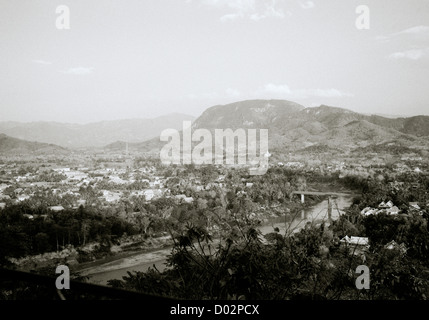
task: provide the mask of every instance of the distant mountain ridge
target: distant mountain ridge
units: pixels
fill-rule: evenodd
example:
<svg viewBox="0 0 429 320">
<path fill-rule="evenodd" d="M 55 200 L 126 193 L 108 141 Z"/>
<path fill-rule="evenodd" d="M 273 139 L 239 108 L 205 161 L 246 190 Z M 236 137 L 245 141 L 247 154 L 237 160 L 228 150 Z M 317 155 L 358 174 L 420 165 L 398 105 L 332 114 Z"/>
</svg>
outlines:
<svg viewBox="0 0 429 320">
<path fill-rule="evenodd" d="M 182 131 L 183 121 L 192 121 L 192 129 L 239 129 L 269 129 L 269 149 L 282 151 L 305 150 L 351 150 L 380 144 L 395 143 L 412 147 L 429 147 L 429 116 L 421 116 L 389 118 L 378 115 L 367 115 L 342 108 L 323 105 L 316 107 L 307 108 L 297 103 L 285 100 L 247 100 L 224 105 L 218 105 L 208 108 L 196 119 L 191 116 L 176 114 L 154 119 L 138 119 L 109 121 L 80 125 L 53 123 L 39 123 L 21 124 L 6 122 L 0 123 L 0 131 L 15 137 L 23 137 L 27 140 L 45 141 L 49 138 L 62 146 L 90 146 L 101 147 L 106 151 L 124 151 L 127 142 L 130 151 L 157 153 L 166 143 L 159 140 L 162 130 L 170 128 Z"/>
<path fill-rule="evenodd" d="M 0 155 L 22 155 L 35 154 L 39 155 L 60 154 L 68 154 L 71 150 L 52 144 L 43 143 L 32 141 L 28 141 L 11 137 L 4 134 L 0 134 Z"/>
<path fill-rule="evenodd" d="M 116 141 L 141 142 L 159 136 L 162 130 L 169 128 L 178 129 L 182 129 L 182 122 L 187 120 L 192 121 L 195 117 L 188 115 L 177 113 L 166 115 L 151 119 L 130 119 L 106 121 L 84 124 L 76 124 L 52 122 L 34 122 L 30 123 L 10 122 L 0 122 L 0 132 L 12 137 L 20 139 L 54 144 L 68 148 L 95 147 L 102 147 Z"/>
<path fill-rule="evenodd" d="M 218 105 L 208 108 L 193 123 L 193 130 L 201 128 L 212 130 L 230 128 L 234 130 L 239 128 L 248 129 L 269 129 L 269 150 L 298 150 L 319 145 L 334 149 L 350 150 L 393 141 L 397 141 L 411 145 L 428 145 L 429 127 L 429 116 L 420 116 L 397 118 L 388 118 L 377 115 L 366 115 L 342 108 L 323 105 L 316 107 L 307 108 L 297 103 L 285 100 L 246 100 L 224 105 Z M 134 147 L 143 151 L 157 152 L 165 143 L 160 142 L 158 137 Z"/>
<path fill-rule="evenodd" d="M 225 105 L 219 105 L 211 107 L 205 110 L 200 117 L 197 118 L 193 124 L 195 128 L 204 128 L 208 129 L 221 128 L 261 128 L 271 126 L 278 120 L 300 111 L 304 109 L 304 107 L 294 102 L 283 100 L 247 100 Z"/>
</svg>

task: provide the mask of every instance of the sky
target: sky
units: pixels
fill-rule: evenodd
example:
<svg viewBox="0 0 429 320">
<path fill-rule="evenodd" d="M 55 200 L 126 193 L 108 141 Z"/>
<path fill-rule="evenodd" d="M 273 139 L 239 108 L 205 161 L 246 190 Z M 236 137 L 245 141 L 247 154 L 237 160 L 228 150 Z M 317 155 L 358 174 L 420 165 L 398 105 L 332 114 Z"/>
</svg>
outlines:
<svg viewBox="0 0 429 320">
<path fill-rule="evenodd" d="M 398 115 L 429 115 L 429 0 L 143 0 L 0 0 L 0 121 L 51 121 L 79 123 L 135 118 L 152 118 L 171 113 L 183 113 L 198 117 L 207 107 L 252 99 L 285 99 L 310 107 L 325 105 L 346 108 L 356 112 Z M 365 12 L 358 8 L 365 4 Z"/>
</svg>

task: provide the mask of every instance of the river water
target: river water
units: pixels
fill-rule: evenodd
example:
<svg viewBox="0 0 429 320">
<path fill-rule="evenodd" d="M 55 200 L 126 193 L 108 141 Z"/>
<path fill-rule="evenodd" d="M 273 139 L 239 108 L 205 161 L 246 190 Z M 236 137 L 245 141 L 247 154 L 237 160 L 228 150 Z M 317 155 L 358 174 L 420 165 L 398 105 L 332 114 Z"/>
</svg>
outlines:
<svg viewBox="0 0 429 320">
<path fill-rule="evenodd" d="M 166 248 L 147 253 L 138 253 L 128 257 L 122 258 L 103 264 L 85 269 L 80 271 L 80 275 L 89 277 L 89 282 L 97 284 L 106 285 L 108 280 L 113 279 L 122 279 L 122 277 L 127 275 L 127 272 L 136 271 L 140 271 L 144 272 L 155 265 L 157 269 L 162 270 L 165 268 L 166 258 L 171 252 L 171 248 Z M 302 211 L 294 216 L 292 220 L 284 217 L 273 218 L 259 228 L 262 234 L 272 233 L 276 227 L 280 234 L 289 234 L 298 231 L 302 228 L 309 222 L 319 223 L 328 220 L 328 200 L 326 199 L 319 203 Z M 333 220 L 337 219 L 339 215 L 344 213 L 344 210 L 350 206 L 352 202 L 352 196 L 341 196 L 331 200 L 332 211 L 331 216 Z"/>
<path fill-rule="evenodd" d="M 272 218 L 260 228 L 263 235 L 274 231 L 274 228 L 278 228 L 279 233 L 283 235 L 286 234 L 290 234 L 298 231 L 308 223 L 319 223 L 323 221 L 328 221 L 328 209 L 329 203 L 327 199 L 311 207 L 305 209 L 289 218 L 283 217 Z M 352 204 L 353 196 L 340 196 L 330 200 L 332 210 L 331 211 L 331 216 L 333 220 L 337 219 L 339 215 L 344 214 L 346 209 Z"/>
</svg>

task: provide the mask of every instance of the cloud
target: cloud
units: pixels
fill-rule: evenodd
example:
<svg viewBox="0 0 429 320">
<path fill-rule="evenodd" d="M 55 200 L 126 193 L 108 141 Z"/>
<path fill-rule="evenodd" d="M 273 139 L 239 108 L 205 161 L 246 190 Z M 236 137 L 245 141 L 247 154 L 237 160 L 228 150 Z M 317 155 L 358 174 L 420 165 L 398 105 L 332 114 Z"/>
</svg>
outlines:
<svg viewBox="0 0 429 320">
<path fill-rule="evenodd" d="M 96 68 L 92 67 L 73 67 L 75 68 L 70 68 L 62 73 L 73 75 L 86 75 L 91 74 L 94 70 Z"/>
<path fill-rule="evenodd" d="M 345 92 L 339 90 L 334 88 L 326 89 L 296 89 L 292 90 L 287 84 L 281 84 L 279 85 L 270 83 L 263 86 L 262 90 L 260 89 L 257 93 L 266 95 L 266 94 L 278 96 L 287 98 L 292 99 L 305 99 L 313 97 L 324 98 L 334 98 L 353 97 L 353 94 Z"/>
<path fill-rule="evenodd" d="M 225 22 L 229 20 L 234 20 L 239 18 L 243 18 L 243 15 L 238 13 L 236 14 L 227 14 L 221 17 L 220 20 L 223 22 Z"/>
<path fill-rule="evenodd" d="M 393 35 L 412 34 L 424 34 L 429 35 L 429 26 L 419 25 L 421 26 L 417 26 L 403 30 L 399 32 L 393 34 Z"/>
<path fill-rule="evenodd" d="M 256 0 L 201 0 L 202 4 L 210 6 L 221 7 L 227 7 L 242 11 L 254 9 L 256 5 Z"/>
<path fill-rule="evenodd" d="M 315 7 L 315 5 L 313 1 L 307 1 L 304 3 L 300 3 L 301 8 L 306 9 L 311 9 Z"/>
<path fill-rule="evenodd" d="M 47 65 L 51 65 L 52 63 L 52 62 L 41 60 L 33 60 L 31 61 L 37 64 Z"/>
<path fill-rule="evenodd" d="M 288 85 L 278 85 L 270 83 L 265 85 L 264 86 L 264 91 L 270 93 L 280 94 L 284 94 L 288 95 L 291 94 L 291 91 Z"/>
<path fill-rule="evenodd" d="M 391 59 L 395 60 L 402 59 L 414 60 L 418 60 L 428 55 L 429 51 L 429 48 L 426 48 L 422 49 L 413 49 L 400 52 L 396 52 L 389 55 L 388 58 Z"/>
<path fill-rule="evenodd" d="M 319 89 L 311 90 L 309 93 L 309 95 L 316 97 L 336 98 L 347 97 L 351 97 L 354 95 L 353 94 L 342 92 L 341 91 L 337 89 L 332 88 L 330 89 Z"/>
<path fill-rule="evenodd" d="M 195 94 L 193 93 L 186 95 L 186 99 L 187 98 L 191 100 L 201 100 L 214 99 L 218 97 L 219 96 L 217 92 L 209 92 L 207 93 L 203 93 Z"/>
<path fill-rule="evenodd" d="M 394 43 L 397 47 L 402 48 L 399 51 L 388 54 L 386 57 L 391 60 L 404 60 L 415 61 L 420 60 L 425 57 L 429 56 L 429 26 L 425 25 L 419 25 L 402 30 L 398 32 L 392 33 L 387 35 L 379 36 L 376 39 L 380 41 Z"/>
<path fill-rule="evenodd" d="M 379 40 L 383 41 L 387 41 L 403 36 L 423 37 L 424 38 L 429 39 L 429 26 L 423 25 L 418 25 L 420 26 L 416 26 L 402 30 L 401 31 L 385 35 L 377 36 L 376 39 Z"/>
<path fill-rule="evenodd" d="M 234 89 L 229 88 L 225 90 L 227 91 L 226 92 L 227 96 L 232 97 L 238 97 L 242 94 L 239 91 Z"/>
<path fill-rule="evenodd" d="M 183 98 L 195 101 L 199 101 L 210 100 L 228 98 L 228 99 L 233 98 L 238 98 L 242 96 L 241 92 L 235 89 L 231 88 L 227 88 L 223 93 L 213 92 L 207 92 L 191 93 L 184 96 L 183 97 Z"/>
<path fill-rule="evenodd" d="M 282 19 L 291 15 L 290 11 L 285 12 L 283 6 L 284 0 L 199 0 L 204 5 L 214 7 L 218 9 L 233 11 L 221 16 L 220 19 L 223 22 L 246 18 L 256 22 L 267 18 L 278 18 Z"/>
<path fill-rule="evenodd" d="M 281 99 L 300 100 L 305 99 L 322 100 L 328 98 L 338 98 L 353 97 L 353 94 L 341 91 L 335 88 L 321 89 L 320 88 L 314 89 L 293 89 L 286 84 L 279 84 L 269 83 L 264 85 L 256 90 L 241 92 L 232 88 L 225 89 L 224 93 L 211 92 L 201 93 L 190 93 L 183 98 L 195 101 L 226 99 L 238 99 L 247 98 L 258 99 L 262 97 L 269 99 Z"/>
</svg>

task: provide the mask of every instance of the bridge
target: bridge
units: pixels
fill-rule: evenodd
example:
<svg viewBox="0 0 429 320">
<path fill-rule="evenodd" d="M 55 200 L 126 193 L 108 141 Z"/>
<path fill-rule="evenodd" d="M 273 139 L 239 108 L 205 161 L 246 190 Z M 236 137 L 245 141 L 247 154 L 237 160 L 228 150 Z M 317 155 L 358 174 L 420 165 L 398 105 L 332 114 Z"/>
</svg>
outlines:
<svg viewBox="0 0 429 320">
<path fill-rule="evenodd" d="M 298 190 L 299 191 L 294 191 L 291 193 L 292 195 L 296 194 L 301 195 L 301 203 L 305 203 L 305 195 L 327 196 L 328 196 L 328 221 L 332 223 L 332 203 L 331 198 L 336 198 L 342 196 L 353 196 L 356 194 L 352 193 L 331 192 L 330 192 L 308 191 Z"/>
<path fill-rule="evenodd" d="M 356 194 L 350 193 L 331 192 L 327 192 L 309 191 L 303 191 L 297 190 L 299 191 L 293 191 L 292 194 L 297 194 L 301 195 L 301 202 L 304 203 L 305 201 L 305 195 L 309 195 L 326 196 L 331 197 L 348 196 L 352 196 Z"/>
</svg>

